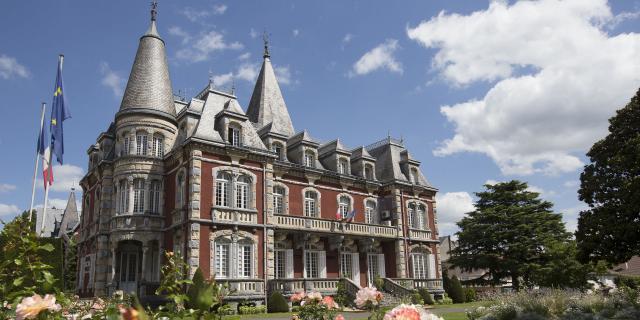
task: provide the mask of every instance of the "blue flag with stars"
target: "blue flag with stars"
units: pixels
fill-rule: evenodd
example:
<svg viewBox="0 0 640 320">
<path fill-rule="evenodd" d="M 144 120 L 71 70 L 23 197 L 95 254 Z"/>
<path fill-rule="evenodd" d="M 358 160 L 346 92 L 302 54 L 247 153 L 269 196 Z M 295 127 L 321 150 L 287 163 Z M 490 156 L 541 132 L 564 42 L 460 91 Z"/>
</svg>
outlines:
<svg viewBox="0 0 640 320">
<path fill-rule="evenodd" d="M 55 153 L 57 160 L 60 164 L 63 164 L 64 143 L 63 140 L 63 121 L 71 117 L 65 103 L 65 96 L 63 87 L 62 70 L 62 57 L 60 57 L 58 64 L 57 74 L 52 106 L 50 129 L 51 135 L 51 145 L 53 153 Z"/>
</svg>

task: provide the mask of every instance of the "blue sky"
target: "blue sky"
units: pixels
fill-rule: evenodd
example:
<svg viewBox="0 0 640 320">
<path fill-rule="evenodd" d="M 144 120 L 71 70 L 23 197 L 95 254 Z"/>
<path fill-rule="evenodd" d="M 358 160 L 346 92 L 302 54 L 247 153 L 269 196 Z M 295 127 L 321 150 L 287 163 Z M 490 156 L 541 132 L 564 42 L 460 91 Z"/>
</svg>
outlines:
<svg viewBox="0 0 640 320">
<path fill-rule="evenodd" d="M 486 182 L 523 179 L 564 214 L 570 230 L 574 228 L 578 210 L 583 207 L 576 194 L 585 151 L 606 133 L 607 119 L 628 102 L 640 85 L 640 1 L 613 1 L 591 0 L 518 2 L 458 1 L 406 1 L 390 7 L 388 1 L 325 2 L 269 1 L 163 1 L 159 4 L 158 29 L 166 44 L 174 90 L 191 97 L 206 85 L 210 76 L 220 88 L 229 88 L 234 78 L 237 96 L 245 110 L 262 57 L 262 31 L 270 33 L 271 55 L 296 130 L 306 129 L 319 140 L 326 141 L 339 137 L 350 147 L 370 144 L 388 135 L 403 139 L 415 158 L 420 159 L 425 176 L 439 189 L 438 202 L 441 235 L 455 232 L 454 222 L 472 207 L 473 195 Z M 73 118 L 65 122 L 65 166 L 53 168 L 57 181 L 51 194 L 52 204 L 62 206 L 70 188 L 86 172 L 86 151 L 101 131 L 105 130 L 117 111 L 140 37 L 149 24 L 149 1 L 13 1 L 0 3 L 0 106 L 4 120 L 0 130 L 0 218 L 6 220 L 29 205 L 40 102 L 50 103 L 58 53 L 65 53 L 64 77 L 67 100 Z M 43 203 L 40 183 L 36 203 Z"/>
</svg>

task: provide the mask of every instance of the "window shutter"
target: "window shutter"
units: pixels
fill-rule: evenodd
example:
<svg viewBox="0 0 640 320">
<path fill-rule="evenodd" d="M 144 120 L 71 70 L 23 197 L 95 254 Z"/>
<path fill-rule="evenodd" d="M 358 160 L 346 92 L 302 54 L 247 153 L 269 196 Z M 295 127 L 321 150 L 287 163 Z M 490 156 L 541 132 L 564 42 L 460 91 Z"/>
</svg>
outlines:
<svg viewBox="0 0 640 320">
<path fill-rule="evenodd" d="M 435 255 L 431 254 L 428 254 L 428 260 L 429 266 L 427 278 L 436 278 L 436 272 Z"/>
<path fill-rule="evenodd" d="M 327 277 L 326 272 L 326 251 L 319 251 L 318 254 L 318 262 L 319 274 L 320 278 L 325 278 Z"/>
<path fill-rule="evenodd" d="M 378 259 L 379 273 L 381 278 L 385 278 L 386 277 L 385 270 L 385 263 L 384 254 L 378 254 Z"/>
<path fill-rule="evenodd" d="M 285 252 L 285 276 L 288 278 L 294 278 L 293 263 L 293 249 L 286 249 Z"/>
<path fill-rule="evenodd" d="M 359 253 L 355 252 L 357 253 L 352 253 L 352 273 L 353 279 L 352 279 L 356 284 L 360 285 L 360 274 L 359 257 Z"/>
</svg>

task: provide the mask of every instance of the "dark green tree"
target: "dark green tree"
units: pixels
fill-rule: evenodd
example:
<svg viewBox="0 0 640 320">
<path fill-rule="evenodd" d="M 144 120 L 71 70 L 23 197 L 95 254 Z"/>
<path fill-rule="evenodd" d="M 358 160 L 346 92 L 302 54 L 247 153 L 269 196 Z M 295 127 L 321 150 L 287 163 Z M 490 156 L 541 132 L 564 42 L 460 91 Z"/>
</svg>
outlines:
<svg viewBox="0 0 640 320">
<path fill-rule="evenodd" d="M 581 212 L 576 233 L 580 260 L 594 262 L 601 259 L 614 263 L 620 263 L 629 260 L 632 256 L 640 254 L 640 118 L 640 89 L 624 108 L 617 111 L 616 115 L 609 120 L 609 134 L 603 139 L 595 143 L 587 154 L 591 163 L 586 165 L 580 179 L 579 199 L 588 204 L 589 209 Z"/>
<path fill-rule="evenodd" d="M 552 211 L 552 203 L 539 199 L 539 193 L 528 191 L 526 183 L 515 180 L 494 185 L 486 184 L 485 191 L 476 193 L 478 200 L 475 204 L 476 210 L 469 213 L 459 222 L 458 245 L 451 253 L 450 263 L 467 271 L 482 269 L 486 271 L 487 280 L 493 284 L 502 284 L 504 278 L 511 278 L 514 289 L 518 290 L 521 286 L 521 279 L 528 285 L 532 286 L 536 270 L 540 268 L 541 263 L 548 262 L 547 247 L 555 243 L 568 241 L 571 235 L 566 231 L 560 215 Z"/>
<path fill-rule="evenodd" d="M 454 275 L 451 279 L 451 283 L 450 292 L 448 293 L 454 304 L 455 303 L 463 303 L 466 301 L 465 298 L 465 293 L 463 288 L 458 278 Z"/>
<path fill-rule="evenodd" d="M 576 242 L 572 240 L 565 242 L 556 242 L 551 244 L 546 247 L 546 254 L 543 258 L 533 277 L 533 282 L 538 285 L 544 287 L 551 287 L 574 288 L 581 289 L 586 287 L 591 274 L 595 271 L 591 264 L 583 264 L 577 260 L 577 253 Z"/>
</svg>

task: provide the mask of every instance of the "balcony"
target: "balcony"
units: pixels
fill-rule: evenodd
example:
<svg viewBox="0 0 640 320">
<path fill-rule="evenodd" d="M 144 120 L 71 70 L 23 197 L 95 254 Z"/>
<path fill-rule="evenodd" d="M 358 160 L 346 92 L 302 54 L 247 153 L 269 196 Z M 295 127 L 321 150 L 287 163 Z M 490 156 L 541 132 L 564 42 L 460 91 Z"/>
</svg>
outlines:
<svg viewBox="0 0 640 320">
<path fill-rule="evenodd" d="M 284 229 L 311 231 L 333 233 L 341 233 L 351 235 L 357 235 L 394 238 L 398 237 L 398 229 L 392 226 L 374 225 L 355 223 L 348 223 L 331 220 L 321 219 L 309 217 L 286 215 L 275 215 L 275 225 Z"/>
<path fill-rule="evenodd" d="M 118 230 L 127 231 L 161 231 L 164 226 L 164 221 L 163 217 L 158 215 L 140 214 L 124 214 L 122 215 L 118 215 L 111 218 L 111 230 L 114 231 Z"/>
<path fill-rule="evenodd" d="M 440 292 L 444 291 L 443 288 L 442 279 L 426 279 L 404 278 L 394 278 L 390 279 L 402 286 L 409 289 L 416 289 L 425 288 L 431 292 Z"/>
<path fill-rule="evenodd" d="M 216 283 L 220 285 L 228 285 L 229 290 L 229 294 L 224 298 L 229 299 L 245 299 L 255 297 L 264 297 L 264 280 L 260 279 L 216 279 Z"/>
<path fill-rule="evenodd" d="M 413 239 L 414 240 L 435 240 L 433 239 L 432 238 L 432 234 L 430 230 L 414 229 L 409 229 L 409 238 Z"/>
<path fill-rule="evenodd" d="M 298 292 L 303 291 L 308 292 L 312 291 L 319 292 L 323 294 L 336 294 L 338 285 L 341 279 L 311 278 L 296 278 L 294 279 L 273 279 L 268 281 L 269 292 L 279 291 L 285 295 L 289 295 Z"/>
<path fill-rule="evenodd" d="M 216 206 L 211 209 L 211 214 L 213 222 L 223 222 L 235 224 L 258 224 L 257 211 L 251 210 L 222 207 Z"/>
</svg>

